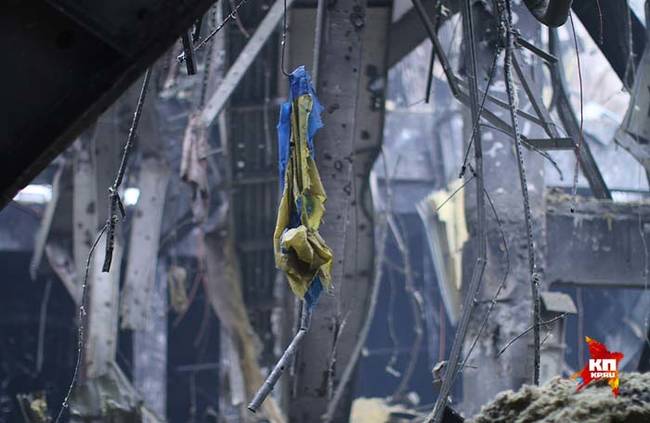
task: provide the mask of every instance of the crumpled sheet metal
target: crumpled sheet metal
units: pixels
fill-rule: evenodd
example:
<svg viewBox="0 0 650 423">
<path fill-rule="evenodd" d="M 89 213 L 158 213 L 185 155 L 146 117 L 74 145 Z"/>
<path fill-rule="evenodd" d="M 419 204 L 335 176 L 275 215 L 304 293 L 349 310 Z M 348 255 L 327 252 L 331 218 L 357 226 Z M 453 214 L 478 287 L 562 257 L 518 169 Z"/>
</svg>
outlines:
<svg viewBox="0 0 650 423">
<path fill-rule="evenodd" d="M 314 160 L 313 136 L 322 125 L 320 118 L 322 107 L 318 101 L 305 68 L 301 66 L 290 75 L 290 100 L 282 105 L 278 128 L 280 184 L 281 197 L 274 234 L 274 249 L 276 266 L 285 272 L 292 290 L 298 297 L 304 298 L 309 308 L 316 304 L 323 289 L 329 288 L 331 280 L 332 252 L 318 232 L 323 216 L 327 197 Z"/>
</svg>

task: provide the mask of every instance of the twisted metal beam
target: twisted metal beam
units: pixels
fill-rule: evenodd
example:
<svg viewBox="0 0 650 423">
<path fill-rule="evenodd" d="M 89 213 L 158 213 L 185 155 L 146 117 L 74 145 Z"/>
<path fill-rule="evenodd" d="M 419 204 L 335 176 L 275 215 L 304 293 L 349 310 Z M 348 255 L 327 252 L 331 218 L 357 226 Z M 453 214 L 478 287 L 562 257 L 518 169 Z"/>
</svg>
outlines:
<svg viewBox="0 0 650 423">
<path fill-rule="evenodd" d="M 570 11 L 572 3 L 572 0 L 523 0 L 526 6 L 534 17 L 541 23 L 549 27 L 558 27 L 563 25 L 567 21 Z"/>
</svg>

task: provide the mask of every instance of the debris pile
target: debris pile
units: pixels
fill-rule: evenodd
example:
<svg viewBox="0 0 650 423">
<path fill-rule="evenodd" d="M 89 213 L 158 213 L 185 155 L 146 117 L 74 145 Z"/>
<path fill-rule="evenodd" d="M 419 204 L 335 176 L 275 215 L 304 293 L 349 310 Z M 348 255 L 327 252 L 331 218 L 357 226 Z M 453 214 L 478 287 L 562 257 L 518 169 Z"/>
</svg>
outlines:
<svg viewBox="0 0 650 423">
<path fill-rule="evenodd" d="M 593 423 L 613 422 L 640 423 L 650 421 L 650 373 L 622 373 L 619 396 L 614 397 L 610 388 L 606 382 L 595 382 L 580 392 L 576 392 L 576 383 L 570 379 L 555 378 L 542 386 L 523 386 L 518 392 L 508 391 L 500 393 L 492 403 L 482 408 L 479 414 L 469 421 L 473 423 L 513 422 L 570 422 Z"/>
</svg>

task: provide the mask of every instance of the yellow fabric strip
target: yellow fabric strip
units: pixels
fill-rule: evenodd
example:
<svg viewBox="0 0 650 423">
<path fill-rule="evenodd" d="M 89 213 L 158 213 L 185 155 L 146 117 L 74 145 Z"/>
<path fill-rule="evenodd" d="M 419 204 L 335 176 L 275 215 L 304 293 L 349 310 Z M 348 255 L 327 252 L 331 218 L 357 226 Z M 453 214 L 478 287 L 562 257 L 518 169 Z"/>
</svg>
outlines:
<svg viewBox="0 0 650 423">
<path fill-rule="evenodd" d="M 279 207 L 274 235 L 274 249 L 276 266 L 286 273 L 293 292 L 303 298 L 314 278 L 319 275 L 324 286 L 327 290 L 331 282 L 332 251 L 318 233 L 319 228 L 325 209 L 324 204 L 327 199 L 315 162 L 311 157 L 308 146 L 308 123 L 313 104 L 312 99 L 308 94 L 295 98 L 292 104 L 291 121 L 291 148 L 290 157 L 285 176 L 285 183 Z M 296 228 L 288 229 L 292 208 L 300 208 L 301 225 Z"/>
</svg>

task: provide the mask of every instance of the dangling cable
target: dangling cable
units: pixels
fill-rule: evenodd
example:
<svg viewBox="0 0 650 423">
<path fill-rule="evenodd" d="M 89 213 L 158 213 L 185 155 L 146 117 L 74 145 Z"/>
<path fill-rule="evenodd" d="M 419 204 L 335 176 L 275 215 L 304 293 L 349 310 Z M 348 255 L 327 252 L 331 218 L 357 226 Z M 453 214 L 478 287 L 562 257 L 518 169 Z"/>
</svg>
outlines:
<svg viewBox="0 0 650 423">
<path fill-rule="evenodd" d="M 571 212 L 575 211 L 575 207 L 577 192 L 577 188 L 580 166 L 580 158 L 581 150 L 584 139 L 584 135 L 583 128 L 584 124 L 583 95 L 583 82 L 579 49 L 573 18 L 571 14 L 569 16 L 575 47 L 579 82 L 580 104 L 580 116 L 579 139 L 578 143 L 576 146 L 576 160 L 574 170 L 572 186 L 572 201 Z"/>
<path fill-rule="evenodd" d="M 132 150 L 136 134 L 147 92 L 151 75 L 151 68 L 148 68 L 145 73 L 141 89 L 130 129 L 123 149 L 123 153 L 119 167 L 113 184 L 109 189 L 109 214 L 107 220 L 107 236 L 105 257 L 102 271 L 106 273 L 110 271 L 115 240 L 115 229 L 117 222 L 121 219 L 118 216 L 118 210 L 122 220 L 126 214 L 118 192 L 124 176 L 128 159 Z"/>
<path fill-rule="evenodd" d="M 505 53 L 504 68 L 506 88 L 512 125 L 515 137 L 515 151 L 517 159 L 523 200 L 525 224 L 527 235 L 529 270 L 531 282 L 531 294 L 533 306 L 533 335 L 534 349 L 533 381 L 534 385 L 539 385 L 540 361 L 540 303 L 539 292 L 540 276 L 537 272 L 533 237 L 532 218 L 529 199 L 527 180 L 523 158 L 523 149 L 517 114 L 516 96 L 512 73 L 512 58 L 514 46 L 514 41 L 512 25 L 512 14 L 510 0 L 497 0 L 497 6 L 501 22 L 501 26 L 505 36 Z"/>
<path fill-rule="evenodd" d="M 291 75 L 285 68 L 285 59 L 286 41 L 288 28 L 287 21 L 287 1 L 283 0 L 283 7 L 284 5 L 283 14 L 283 28 L 281 42 L 281 70 L 283 74 L 287 77 Z"/>
</svg>

